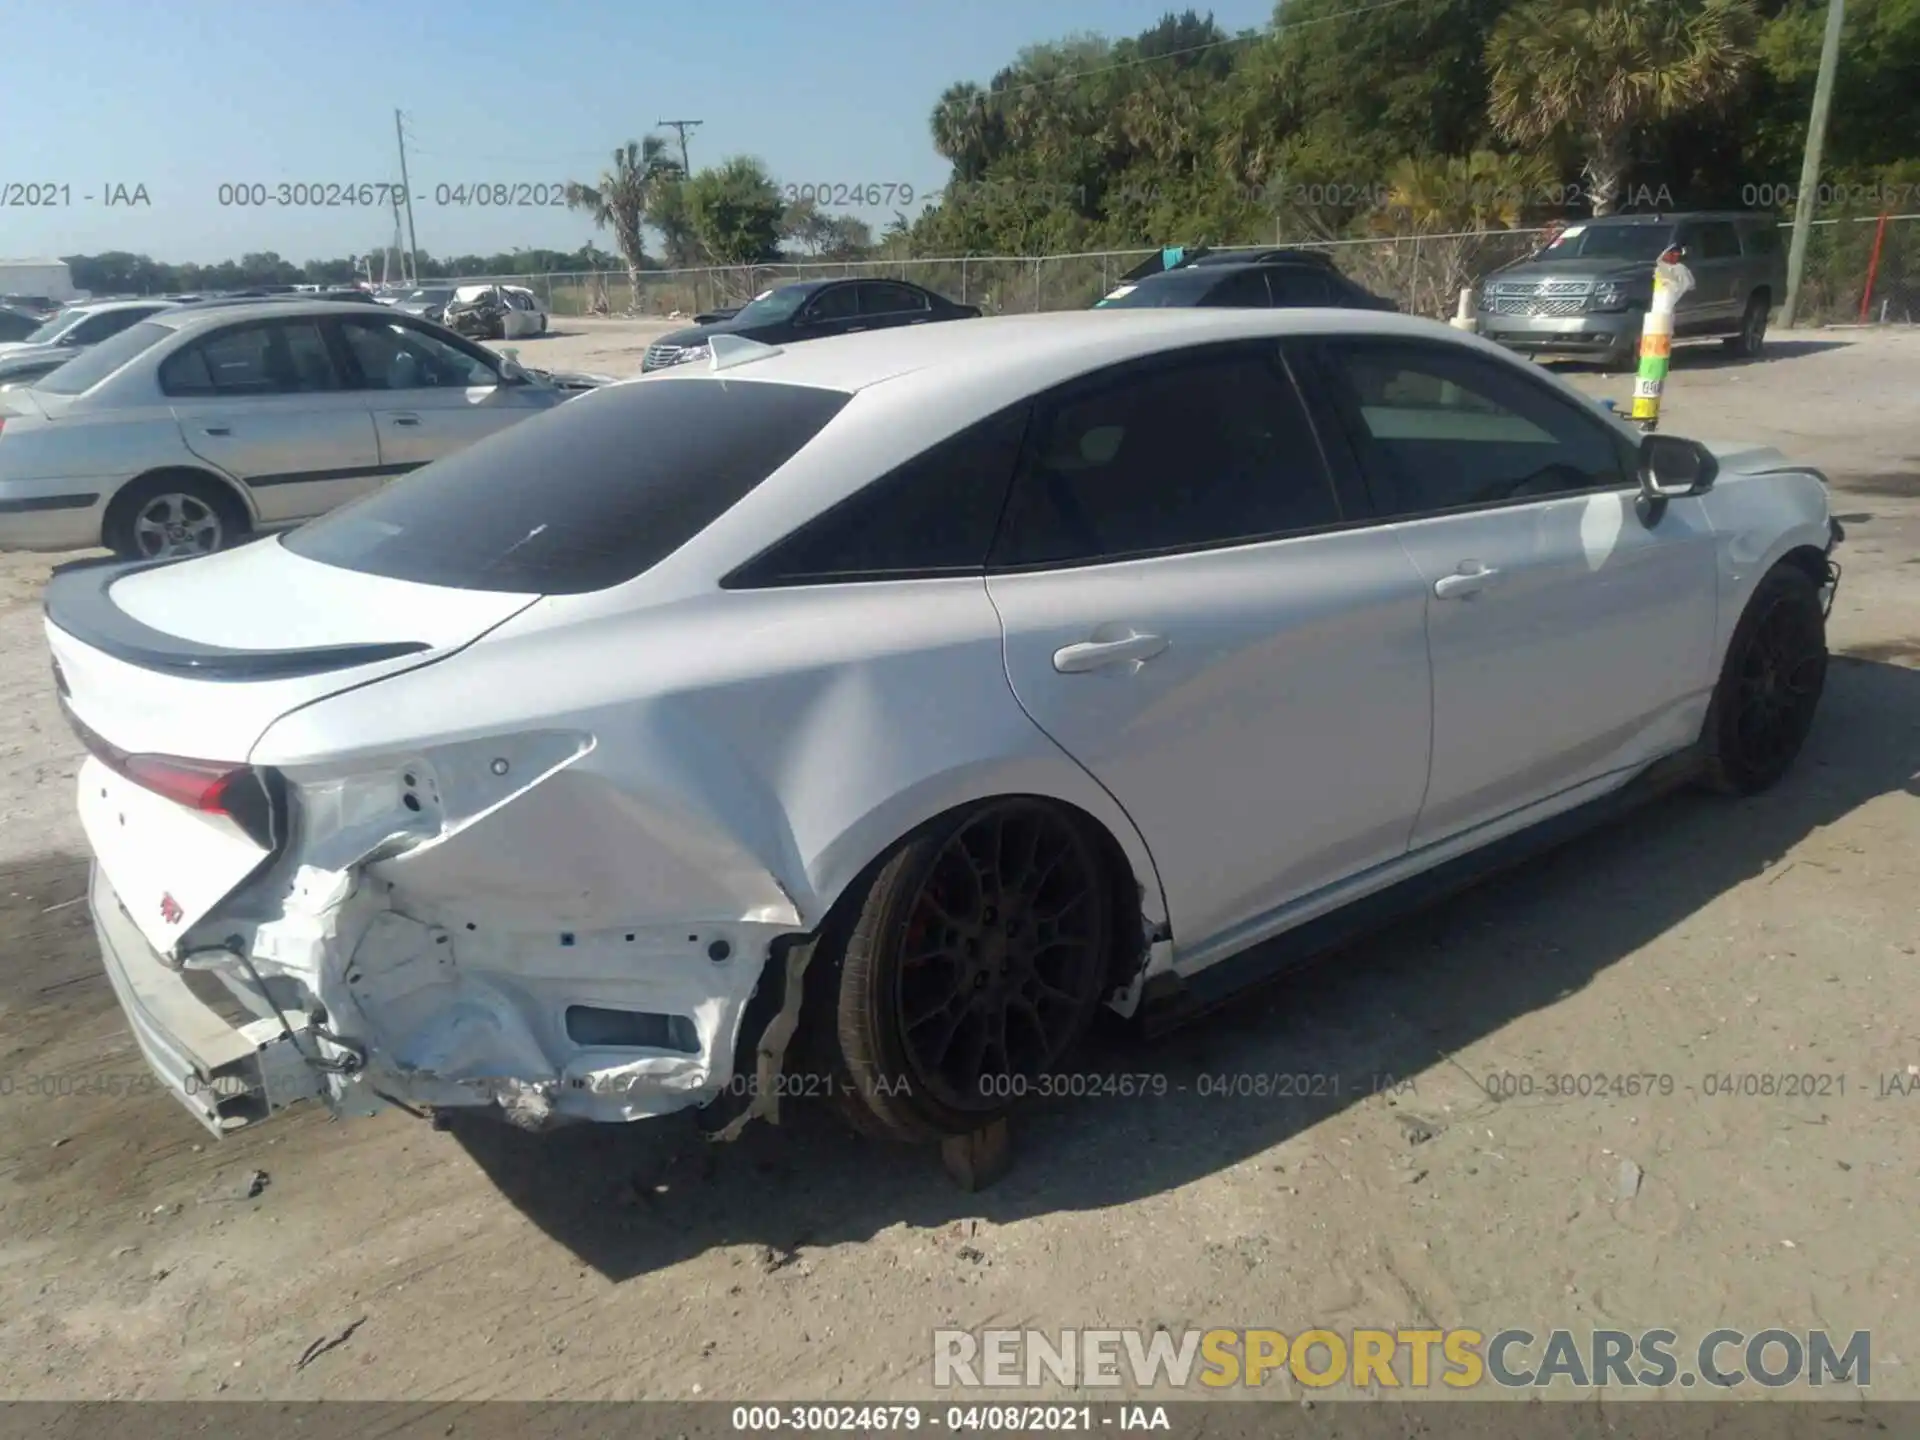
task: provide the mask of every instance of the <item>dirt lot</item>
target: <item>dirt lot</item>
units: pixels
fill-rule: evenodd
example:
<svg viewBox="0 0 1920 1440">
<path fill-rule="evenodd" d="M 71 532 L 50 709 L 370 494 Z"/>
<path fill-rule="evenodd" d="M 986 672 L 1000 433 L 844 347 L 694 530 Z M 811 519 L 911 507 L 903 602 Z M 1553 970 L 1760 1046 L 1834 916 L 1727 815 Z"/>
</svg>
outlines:
<svg viewBox="0 0 1920 1440">
<path fill-rule="evenodd" d="M 83 902 L 83 842 L 69 802 L 77 748 L 54 709 L 37 607 L 45 559 L 0 561 L 0 1397 L 881 1398 L 929 1395 L 935 1325 L 1277 1326 L 1672 1327 L 1688 1342 L 1717 1327 L 1872 1330 L 1875 1398 L 1920 1398 L 1920 1271 L 1912 1225 L 1920 1182 L 1920 1098 L 1882 1092 L 1918 1072 L 1920 1045 L 1920 333 L 1821 332 L 1782 339 L 1757 367 L 1685 351 L 1675 360 L 1665 429 L 1770 440 L 1830 471 L 1848 534 L 1828 696 L 1807 755 L 1777 792 L 1743 803 L 1679 796 L 1373 940 L 1188 1032 L 1146 1049 L 1105 1042 L 1094 1063 L 1169 1077 L 1164 1098 L 1060 1104 L 1022 1118 L 1016 1171 L 990 1192 L 962 1194 L 925 1154 L 874 1148 L 810 1113 L 716 1150 L 676 1123 L 552 1136 L 439 1133 L 397 1114 L 346 1123 L 303 1112 L 217 1145 L 168 1098 L 152 1092 L 95 959 Z M 567 321 L 574 334 L 521 344 L 525 363 L 631 371 L 652 328 Z M 1303 1072 L 1341 1076 L 1340 1099 L 1203 1098 L 1203 1076 Z M 1650 1074 L 1666 1097 L 1546 1100 L 1546 1075 Z M 1833 1076 L 1816 1099 L 1707 1094 L 1713 1076 Z M 1491 1100 L 1485 1081 L 1501 1076 L 1535 1095 Z M 1583 376 L 1593 393 L 1627 396 L 1629 379 Z M 1367 1095 L 1376 1075 L 1410 1077 L 1411 1091 Z M 311 1346 L 352 1332 L 303 1366 Z"/>
</svg>

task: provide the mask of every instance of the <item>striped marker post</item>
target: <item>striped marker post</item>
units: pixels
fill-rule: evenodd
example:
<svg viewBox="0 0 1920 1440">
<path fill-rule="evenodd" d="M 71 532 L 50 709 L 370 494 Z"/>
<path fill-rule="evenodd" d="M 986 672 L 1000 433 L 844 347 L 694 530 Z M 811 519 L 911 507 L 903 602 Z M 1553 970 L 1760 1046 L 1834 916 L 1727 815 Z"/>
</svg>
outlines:
<svg viewBox="0 0 1920 1440">
<path fill-rule="evenodd" d="M 1693 278 L 1674 251 L 1667 251 L 1656 264 L 1652 300 L 1643 324 L 1638 372 L 1634 390 L 1631 417 L 1646 433 L 1657 429 L 1661 400 L 1670 362 L 1675 309 L 1681 296 L 1692 287 Z"/>
</svg>

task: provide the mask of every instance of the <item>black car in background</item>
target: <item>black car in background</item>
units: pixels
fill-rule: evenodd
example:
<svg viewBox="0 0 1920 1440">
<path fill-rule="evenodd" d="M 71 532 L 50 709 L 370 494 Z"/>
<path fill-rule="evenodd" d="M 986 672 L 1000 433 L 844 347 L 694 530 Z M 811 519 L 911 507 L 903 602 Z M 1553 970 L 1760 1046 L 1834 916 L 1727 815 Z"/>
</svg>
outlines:
<svg viewBox="0 0 1920 1440">
<path fill-rule="evenodd" d="M 1396 311 L 1396 302 L 1373 294 L 1341 274 L 1324 252 L 1294 248 L 1249 252 L 1201 251 L 1157 272 L 1132 275 L 1097 303 L 1095 308 L 1175 308 L 1198 307 L 1257 308 L 1333 307 Z"/>
<path fill-rule="evenodd" d="M 0 343 L 23 342 L 44 323 L 42 319 L 30 312 L 8 306 L 0 305 Z"/>
<path fill-rule="evenodd" d="M 672 332 L 648 347 L 641 367 L 645 373 L 708 357 L 711 336 L 730 333 L 767 344 L 783 345 L 865 330 L 979 317 L 978 307 L 957 304 L 920 286 L 902 281 L 870 279 L 845 279 L 795 283 L 768 290 L 725 319 Z"/>
</svg>

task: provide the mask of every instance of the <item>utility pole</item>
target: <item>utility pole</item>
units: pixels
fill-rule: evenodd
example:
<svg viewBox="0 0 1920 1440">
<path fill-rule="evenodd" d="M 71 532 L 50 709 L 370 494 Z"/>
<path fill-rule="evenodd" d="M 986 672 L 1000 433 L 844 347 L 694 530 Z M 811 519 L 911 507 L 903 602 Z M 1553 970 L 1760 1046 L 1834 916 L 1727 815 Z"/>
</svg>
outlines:
<svg viewBox="0 0 1920 1440">
<path fill-rule="evenodd" d="M 417 258 L 419 253 L 415 231 L 410 184 L 407 168 L 401 110 L 395 108 L 396 133 L 399 149 L 402 200 L 405 208 L 409 254 L 408 264 L 402 266 L 403 280 L 409 267 L 413 272 L 413 277 L 417 280 Z"/>
<path fill-rule="evenodd" d="M 1796 199 L 1788 263 L 1787 290 L 1781 313 L 1781 328 L 1791 328 L 1795 318 L 1815 196 L 1818 187 L 1825 130 L 1827 126 L 1844 18 L 1844 0 L 1828 0 L 1827 17 L 1805 149 L 1800 184 Z"/>
<path fill-rule="evenodd" d="M 683 176 L 691 176 L 691 171 L 687 145 L 687 132 L 691 129 L 697 128 L 705 122 L 698 120 L 663 120 L 655 122 L 659 127 L 675 129 L 679 136 L 682 159 Z"/>
</svg>

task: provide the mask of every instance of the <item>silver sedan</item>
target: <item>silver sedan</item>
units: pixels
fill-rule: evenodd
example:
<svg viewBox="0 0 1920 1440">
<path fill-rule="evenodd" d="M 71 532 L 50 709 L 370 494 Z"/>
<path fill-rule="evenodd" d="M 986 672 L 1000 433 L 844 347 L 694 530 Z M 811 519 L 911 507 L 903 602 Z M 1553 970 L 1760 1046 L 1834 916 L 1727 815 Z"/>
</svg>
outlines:
<svg viewBox="0 0 1920 1440">
<path fill-rule="evenodd" d="M 177 307 L 154 315 L 89 349 L 31 386 L 0 391 L 0 549 L 63 551 L 104 546 L 128 558 L 176 557 L 225 549 L 256 531 L 298 523 L 560 403 L 573 393 L 435 325 L 381 306 L 307 301 L 240 306 Z"/>
</svg>

